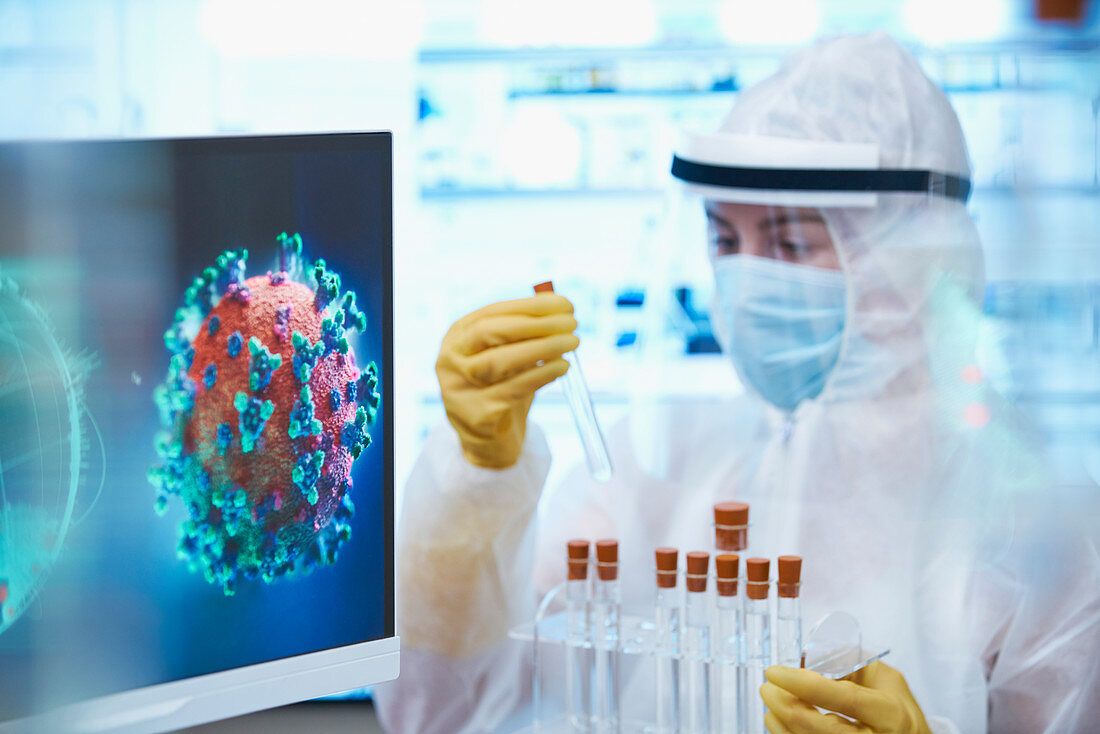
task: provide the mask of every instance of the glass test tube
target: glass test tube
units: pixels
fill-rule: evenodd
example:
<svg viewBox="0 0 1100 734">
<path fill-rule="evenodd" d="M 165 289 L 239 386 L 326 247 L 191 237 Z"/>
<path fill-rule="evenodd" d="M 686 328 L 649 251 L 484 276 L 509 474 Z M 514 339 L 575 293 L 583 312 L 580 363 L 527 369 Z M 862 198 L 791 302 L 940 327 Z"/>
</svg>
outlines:
<svg viewBox="0 0 1100 734">
<path fill-rule="evenodd" d="M 621 726 L 620 711 L 621 688 L 620 683 L 621 660 L 620 635 L 620 616 L 621 594 L 618 576 L 618 540 L 601 540 L 596 542 L 597 571 L 593 609 L 595 660 L 595 689 L 596 731 L 601 734 L 619 731 Z"/>
<path fill-rule="evenodd" d="M 681 667 L 683 678 L 682 691 L 685 698 L 680 708 L 683 715 L 681 730 L 693 734 L 710 734 L 710 624 L 708 598 L 706 593 L 709 553 L 696 551 L 686 554 L 686 579 L 685 622 L 682 638 L 683 657 Z"/>
<path fill-rule="evenodd" d="M 589 732 L 591 725 L 591 703 L 592 661 L 588 564 L 590 544 L 587 540 L 570 540 L 567 545 L 567 574 L 566 595 L 567 634 L 566 688 L 568 715 L 573 732 Z"/>
<path fill-rule="evenodd" d="M 802 625 L 799 594 L 800 586 L 800 577 L 802 561 L 801 556 L 778 556 L 777 562 L 778 576 L 777 591 L 776 664 L 797 668 L 802 666 Z"/>
<path fill-rule="evenodd" d="M 730 501 L 714 504 L 715 546 L 717 554 L 733 553 L 742 556 L 747 556 L 749 519 L 749 505 L 743 502 Z M 747 721 L 747 710 L 750 691 L 748 684 L 747 657 L 747 636 L 744 632 L 745 628 L 745 606 L 742 600 L 740 609 L 742 634 L 739 639 L 740 647 L 735 675 L 737 680 L 736 697 L 737 714 L 740 718 L 738 725 L 741 732 L 746 731 Z"/>
<path fill-rule="evenodd" d="M 564 357 L 570 366 L 563 379 L 563 389 L 585 452 L 586 462 L 591 476 L 598 481 L 607 481 L 611 478 L 613 471 L 606 442 L 596 417 L 591 397 L 576 352 L 565 353 Z M 534 286 L 535 293 L 554 292 L 552 282 L 548 281 Z"/>
<path fill-rule="evenodd" d="M 714 505 L 715 547 L 719 553 L 740 553 L 748 549 L 749 504 L 741 502 L 721 502 Z"/>
<path fill-rule="evenodd" d="M 758 691 L 765 681 L 765 671 L 772 663 L 770 620 L 769 585 L 770 561 L 764 558 L 751 558 L 746 561 L 746 619 L 748 692 L 746 710 L 748 734 L 762 734 L 766 731 L 764 721 L 766 709 Z"/>
<path fill-rule="evenodd" d="M 677 586 L 678 572 L 678 551 L 674 548 L 656 548 L 656 596 L 655 601 L 656 721 L 658 733 L 669 733 L 678 731 L 679 716 L 680 599 Z"/>
<path fill-rule="evenodd" d="M 719 734 L 738 734 L 744 731 L 744 643 L 745 629 L 744 606 L 738 592 L 738 575 L 739 557 L 735 554 L 720 554 L 715 559 L 717 582 L 716 620 L 717 638 L 714 642 L 717 668 L 717 719 L 715 729 Z"/>
</svg>

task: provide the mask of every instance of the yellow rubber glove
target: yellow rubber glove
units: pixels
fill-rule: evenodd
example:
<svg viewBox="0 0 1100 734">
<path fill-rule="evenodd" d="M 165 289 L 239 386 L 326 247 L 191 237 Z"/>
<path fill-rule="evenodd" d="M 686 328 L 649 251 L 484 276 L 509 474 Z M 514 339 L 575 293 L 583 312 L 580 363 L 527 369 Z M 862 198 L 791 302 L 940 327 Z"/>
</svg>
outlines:
<svg viewBox="0 0 1100 734">
<path fill-rule="evenodd" d="M 871 732 L 885 734 L 930 734 L 930 729 L 901 672 L 877 660 L 843 680 L 830 680 L 812 671 L 772 665 L 766 672 L 767 682 L 760 687 L 760 694 L 769 710 L 765 717 L 765 724 L 771 734 L 848 734 Z M 819 707 L 835 713 L 821 713 L 814 707 Z"/>
<path fill-rule="evenodd" d="M 443 340 L 435 367 L 447 416 L 458 435 L 466 458 L 475 465 L 498 469 L 508 468 L 518 460 L 524 442 L 527 416 L 537 390 L 565 374 L 569 366 L 562 356 L 580 344 L 573 332 L 577 326 L 571 302 L 559 295 L 544 293 L 532 297 L 491 304 L 460 319 L 449 329 Z"/>
</svg>

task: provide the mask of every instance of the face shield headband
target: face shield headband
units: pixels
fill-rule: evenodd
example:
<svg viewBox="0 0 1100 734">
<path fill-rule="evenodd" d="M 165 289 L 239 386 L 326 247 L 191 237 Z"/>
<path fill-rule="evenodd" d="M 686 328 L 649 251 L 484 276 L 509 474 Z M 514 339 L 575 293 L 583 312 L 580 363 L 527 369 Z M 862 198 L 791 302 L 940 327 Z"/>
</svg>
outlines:
<svg viewBox="0 0 1100 734">
<path fill-rule="evenodd" d="M 966 203 L 972 185 L 968 178 L 938 171 L 913 169 L 883 169 L 878 167 L 879 153 L 877 145 L 812 141 L 716 133 L 686 135 L 673 159 L 671 174 L 686 184 L 688 191 L 710 199 L 791 206 L 848 207 L 875 206 L 878 193 L 909 193 L 943 197 Z"/>
</svg>

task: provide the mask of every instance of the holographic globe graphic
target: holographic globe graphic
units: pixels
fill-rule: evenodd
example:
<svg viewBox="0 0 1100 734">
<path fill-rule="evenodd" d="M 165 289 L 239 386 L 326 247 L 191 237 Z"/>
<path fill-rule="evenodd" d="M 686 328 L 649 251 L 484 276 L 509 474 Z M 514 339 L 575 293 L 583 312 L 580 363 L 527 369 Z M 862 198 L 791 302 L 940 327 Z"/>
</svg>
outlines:
<svg viewBox="0 0 1100 734">
<path fill-rule="evenodd" d="M 75 355 L 61 345 L 45 312 L 22 292 L 15 282 L 0 272 L 0 635 L 15 623 L 34 601 L 61 553 L 67 534 L 92 507 L 78 511 L 77 502 L 91 455 L 87 441 L 98 434 L 85 406 L 83 384 L 95 360 L 89 355 Z"/>
<path fill-rule="evenodd" d="M 191 568 L 232 596 L 240 579 L 270 581 L 336 562 L 338 549 L 350 539 L 352 464 L 371 443 L 370 429 L 379 406 L 378 375 L 374 362 L 358 369 L 351 332 L 365 330 L 367 318 L 357 309 L 355 292 L 341 293 L 340 278 L 319 259 L 308 274 L 302 269 L 300 235 L 279 235 L 279 271 L 245 279 L 246 250 L 226 251 L 190 285 L 164 339 L 171 356 L 166 381 L 154 391 L 163 429 L 155 440 L 160 463 L 149 470 L 149 480 L 156 489 L 155 510 L 164 515 L 171 497 L 180 497 L 190 517 L 180 525 L 178 552 Z"/>
</svg>

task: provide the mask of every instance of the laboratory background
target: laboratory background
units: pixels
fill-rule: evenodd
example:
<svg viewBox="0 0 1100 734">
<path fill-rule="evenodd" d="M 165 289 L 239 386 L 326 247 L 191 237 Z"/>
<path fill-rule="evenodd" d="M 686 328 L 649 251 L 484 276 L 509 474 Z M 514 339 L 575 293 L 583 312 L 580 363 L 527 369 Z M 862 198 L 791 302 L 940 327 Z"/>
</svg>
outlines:
<svg viewBox="0 0 1100 734">
<path fill-rule="evenodd" d="M 971 207 L 984 249 L 986 279 L 979 363 L 983 376 L 1029 418 L 1047 447 L 1059 483 L 1086 497 L 1100 484 L 1100 2 L 1085 0 L 775 0 L 765 3 L 730 0 L 387 0 L 0 0 L 0 139 L 154 137 L 374 129 L 394 131 L 395 427 L 397 498 L 430 429 L 444 419 L 434 366 L 441 339 L 455 318 L 496 300 L 527 296 L 533 284 L 548 280 L 574 303 L 585 373 L 601 424 L 611 426 L 639 399 L 653 403 L 740 392 L 730 363 L 719 354 L 707 314 L 713 286 L 703 242 L 692 232 L 670 231 L 670 154 L 679 129 L 714 130 L 740 91 L 774 71 L 785 54 L 815 38 L 884 29 L 914 51 L 927 74 L 945 90 L 960 117 L 974 168 Z M 553 385 L 539 394 L 531 416 L 546 432 L 555 458 L 547 486 L 584 457 L 564 394 Z M 369 708 L 323 702 L 332 717 L 362 732 Z M 679 240 L 683 257 L 669 258 L 668 244 Z M 238 731 L 222 723 L 203 731 Z"/>
</svg>

